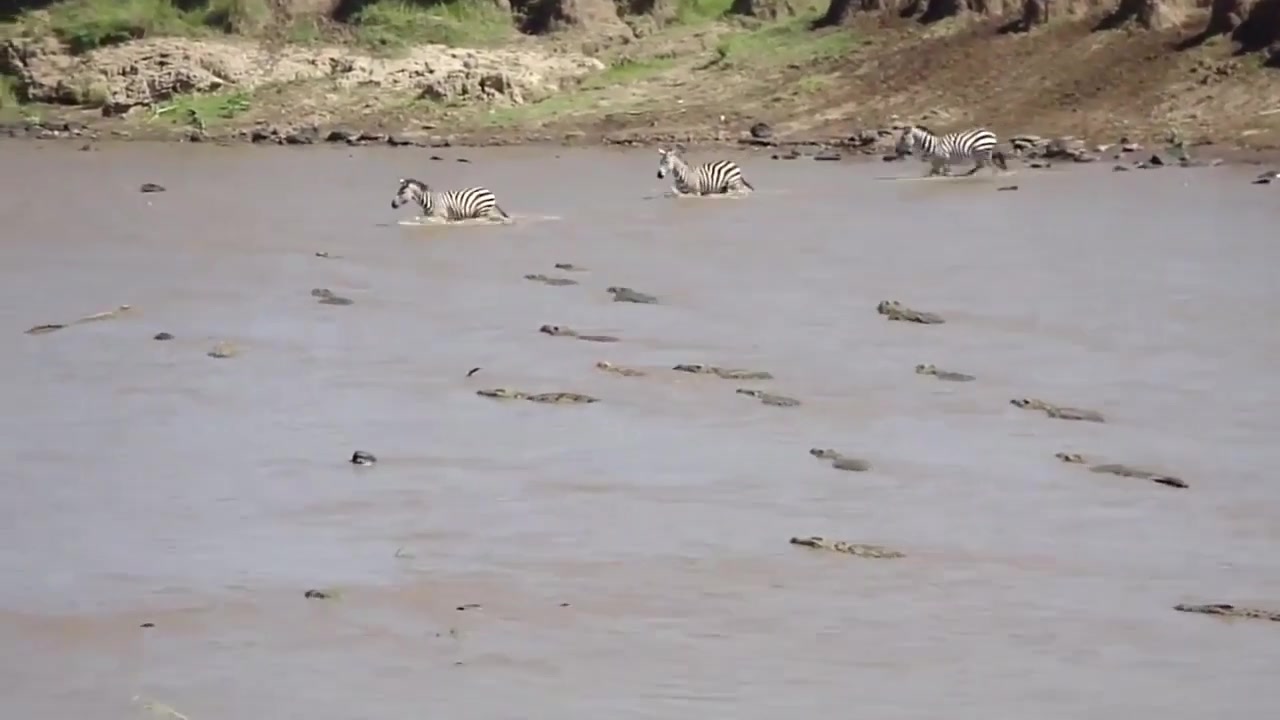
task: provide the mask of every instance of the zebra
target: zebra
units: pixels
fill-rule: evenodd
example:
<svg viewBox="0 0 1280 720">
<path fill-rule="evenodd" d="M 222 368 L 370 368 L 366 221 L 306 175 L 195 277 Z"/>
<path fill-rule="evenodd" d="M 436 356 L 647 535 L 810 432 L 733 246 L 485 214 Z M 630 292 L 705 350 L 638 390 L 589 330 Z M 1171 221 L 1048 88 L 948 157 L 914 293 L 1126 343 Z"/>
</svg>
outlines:
<svg viewBox="0 0 1280 720">
<path fill-rule="evenodd" d="M 979 128 L 939 135 L 922 125 L 913 125 L 904 129 L 896 145 L 896 151 L 899 156 L 907 154 L 917 147 L 931 164 L 930 176 L 942 174 L 949 175 L 951 163 L 971 159 L 975 161 L 975 167 L 963 175 L 970 177 L 984 167 L 992 167 L 993 174 L 996 166 L 1008 170 L 1004 154 L 995 150 L 997 138 L 994 133 L 983 128 Z"/>
<path fill-rule="evenodd" d="M 494 193 L 483 187 L 474 187 L 451 191 L 434 191 L 424 182 L 411 178 L 406 179 L 402 178 L 397 192 L 391 203 L 393 210 L 411 201 L 422 207 L 422 217 L 439 216 L 446 220 L 456 220 L 486 218 L 497 221 L 511 218 L 498 204 Z"/>
<path fill-rule="evenodd" d="M 690 166 L 678 155 L 676 150 L 659 149 L 660 159 L 656 177 L 663 179 L 669 171 L 674 177 L 674 187 L 678 193 L 698 195 L 724 194 L 737 191 L 754 190 L 753 186 L 744 179 L 741 169 L 736 163 L 726 160 L 719 160 L 696 166 Z"/>
</svg>

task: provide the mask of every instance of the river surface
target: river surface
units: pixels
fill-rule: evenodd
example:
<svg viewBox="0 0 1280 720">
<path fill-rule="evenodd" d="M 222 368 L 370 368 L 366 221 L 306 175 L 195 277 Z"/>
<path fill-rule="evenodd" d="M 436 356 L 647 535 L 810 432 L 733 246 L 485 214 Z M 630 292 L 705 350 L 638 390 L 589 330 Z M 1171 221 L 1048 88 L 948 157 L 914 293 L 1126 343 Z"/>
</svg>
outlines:
<svg viewBox="0 0 1280 720">
<path fill-rule="evenodd" d="M 550 720 L 825 717 L 936 720 L 1254 720 L 1280 711 L 1280 625 L 1174 612 L 1177 602 L 1227 602 L 1280 609 L 1280 238 L 1280 194 L 1248 183 L 1257 169 L 1228 167 L 1112 173 L 1106 165 L 959 181 L 888 182 L 877 177 L 923 173 L 921 164 L 775 162 L 762 155 L 739 157 L 758 193 L 743 200 L 664 199 L 654 151 L 436 150 L 105 145 L 99 149 L 0 143 L 0 332 L 4 414 L 0 430 L 0 705 L 6 718 L 143 718 L 147 700 L 170 706 L 193 720 L 415 718 Z M 405 175 L 446 187 L 489 185 L 516 224 L 490 227 L 409 227 L 389 200 Z M 1192 486 L 1184 491 L 1057 462 L 1058 450 L 1176 473 Z M 790 546 L 791 535 L 816 535 L 898 548 L 906 559 L 870 560 Z M 476 389 L 588 392 L 602 402 L 564 407 L 477 397 Z M 1104 412 L 1107 424 L 1059 421 L 1008 404 L 1024 395 Z M 669 371 L 683 361 L 772 371 L 775 381 L 738 382 Z M 946 316 L 944 326 L 887 322 L 874 309 L 885 298 Z M 816 445 L 869 459 L 872 472 L 844 473 L 807 454 Z M 34 336 L 22 331 L 123 305 L 123 316 Z M 544 322 L 622 338 L 607 345 L 539 334 Z M 802 407 L 772 408 L 733 391 L 748 385 L 799 398 Z M 604 288 L 624 285 L 661 297 L 660 305 L 613 303 Z M 978 376 L 953 384 L 913 373 L 918 362 Z M 648 377 L 622 378 L 593 368 L 598 359 L 647 369 Z M 572 277 L 581 284 L 556 288 L 522 279 L 527 272 Z M 314 286 L 354 299 L 353 306 L 318 305 Z M 207 357 L 220 340 L 240 346 L 238 358 Z M 353 449 L 376 453 L 374 468 L 348 464 Z M 337 592 L 334 600 L 304 600 L 311 587 Z"/>
</svg>

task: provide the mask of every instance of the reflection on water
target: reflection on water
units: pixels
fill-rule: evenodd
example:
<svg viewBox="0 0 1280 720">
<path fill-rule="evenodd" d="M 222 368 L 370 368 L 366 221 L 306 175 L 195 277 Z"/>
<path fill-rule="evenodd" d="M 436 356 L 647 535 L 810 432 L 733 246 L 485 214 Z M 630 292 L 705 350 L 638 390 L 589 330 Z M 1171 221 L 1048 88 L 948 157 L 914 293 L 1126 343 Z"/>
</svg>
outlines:
<svg viewBox="0 0 1280 720">
<path fill-rule="evenodd" d="M 417 151 L 119 146 L 82 154 L 60 145 L 5 144 L 2 252 L 5 414 L 0 443 L 8 458 L 0 520 L 0 693 L 12 717 L 139 718 L 140 698 L 169 705 L 193 719 L 250 717 L 665 718 L 701 714 L 749 719 L 846 710 L 872 718 L 1259 718 L 1275 706 L 1276 628 L 1173 613 L 1177 601 L 1280 604 L 1280 488 L 1276 483 L 1280 342 L 1275 205 L 1237 169 L 1018 173 L 1019 192 L 995 192 L 1005 181 L 875 182 L 885 166 L 740 159 L 759 191 L 738 203 L 643 199 L 664 193 L 648 152 L 460 151 L 472 164 L 432 163 Z M 385 197 L 408 172 L 447 186 L 488 185 L 519 222 L 487 229 L 405 228 Z M 1177 473 L 1192 484 L 1186 492 L 1085 471 L 1052 459 L 1060 449 Z M 904 560 L 870 561 L 792 548 L 786 539 L 803 533 L 888 545 L 909 554 Z M 561 407 L 477 398 L 476 388 L 587 392 L 602 403 Z M 1108 424 L 1057 422 L 1007 404 L 1023 395 L 1103 411 Z M 769 370 L 775 381 L 733 381 L 668 371 L 680 361 Z M 945 326 L 887 322 L 873 310 L 885 298 L 945 316 Z M 820 445 L 870 459 L 872 473 L 840 473 L 807 454 Z M 623 338 L 610 346 L 548 338 L 536 330 L 550 322 Z M 129 314 L 31 337 L 21 331 L 123 304 Z M 565 288 L 524 281 L 561 261 L 589 268 Z M 803 399 L 800 408 L 771 408 L 733 391 L 748 385 Z M 659 296 L 662 305 L 615 303 L 603 289 L 616 284 Z M 979 378 L 957 385 L 914 374 L 922 361 Z M 649 372 L 631 379 L 595 369 L 605 359 Z M 313 286 L 355 300 L 348 308 L 316 304 Z M 222 340 L 244 349 L 234 360 L 205 357 Z M 380 456 L 372 469 L 345 462 L 357 447 Z M 309 587 L 339 592 L 331 602 L 302 599 Z M 166 194 L 138 194 L 142 182 L 164 183 Z"/>
</svg>

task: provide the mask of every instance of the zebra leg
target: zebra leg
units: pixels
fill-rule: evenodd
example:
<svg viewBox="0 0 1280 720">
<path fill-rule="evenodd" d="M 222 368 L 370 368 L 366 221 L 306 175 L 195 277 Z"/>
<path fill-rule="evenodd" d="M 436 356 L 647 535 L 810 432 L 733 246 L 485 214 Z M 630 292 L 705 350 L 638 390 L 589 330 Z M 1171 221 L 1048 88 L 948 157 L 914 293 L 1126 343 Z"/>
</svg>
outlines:
<svg viewBox="0 0 1280 720">
<path fill-rule="evenodd" d="M 931 167 L 927 177 L 944 176 L 949 174 L 949 167 L 945 159 L 940 157 L 935 157 L 930 160 Z"/>
</svg>

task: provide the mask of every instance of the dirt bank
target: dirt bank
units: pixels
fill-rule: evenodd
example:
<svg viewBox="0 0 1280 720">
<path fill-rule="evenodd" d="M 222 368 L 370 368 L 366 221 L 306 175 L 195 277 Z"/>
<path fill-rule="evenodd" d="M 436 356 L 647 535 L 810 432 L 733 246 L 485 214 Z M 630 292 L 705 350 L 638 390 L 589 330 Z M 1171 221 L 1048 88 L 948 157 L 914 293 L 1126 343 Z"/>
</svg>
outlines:
<svg viewBox="0 0 1280 720">
<path fill-rule="evenodd" d="M 738 141 L 757 123 L 768 124 L 770 141 L 846 139 L 871 132 L 916 119 L 942 130 L 982 124 L 1001 134 L 1076 135 L 1092 144 L 1127 139 L 1150 142 L 1172 138 L 1254 149 L 1280 147 L 1280 0 L 1001 0 L 833 0 L 816 4 L 807 0 L 465 0 L 419 8 L 380 2 L 278 2 L 256 22 L 191 11 L 163 24 L 136 22 L 111 36 L 74 23 L 65 6 L 93 7 L 96 0 L 77 0 L 16 16 L 5 32 L 0 61 L 11 99 L 0 103 L 7 120 L 66 120 L 135 137 L 230 138 L 305 142 L 330 136 L 438 144 L 505 143 L 569 138 L 620 143 Z"/>
</svg>

